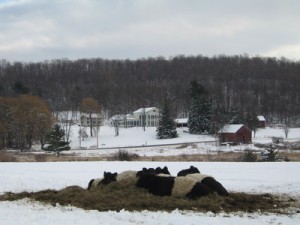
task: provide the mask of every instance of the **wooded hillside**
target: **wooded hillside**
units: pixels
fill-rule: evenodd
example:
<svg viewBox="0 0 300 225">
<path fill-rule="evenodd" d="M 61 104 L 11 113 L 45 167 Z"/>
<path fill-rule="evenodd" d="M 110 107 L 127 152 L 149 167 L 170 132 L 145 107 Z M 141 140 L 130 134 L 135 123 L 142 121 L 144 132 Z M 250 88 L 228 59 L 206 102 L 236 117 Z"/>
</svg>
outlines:
<svg viewBox="0 0 300 225">
<path fill-rule="evenodd" d="M 80 103 L 83 98 L 92 97 L 99 101 L 102 111 L 105 111 L 107 116 L 127 113 L 142 107 L 155 106 L 160 107 L 165 96 L 169 95 L 178 117 L 186 116 L 190 99 L 188 87 L 191 80 L 196 79 L 206 87 L 213 102 L 214 108 L 222 112 L 227 112 L 236 109 L 242 113 L 249 111 L 264 115 L 270 121 L 275 119 L 285 123 L 288 118 L 292 123 L 300 116 L 300 62 L 295 62 L 283 59 L 241 56 L 218 56 L 211 58 L 200 56 L 178 56 L 168 59 L 160 57 L 135 60 L 107 60 L 99 58 L 91 59 L 82 59 L 71 61 L 67 59 L 54 60 L 35 63 L 9 62 L 3 59 L 0 63 L 0 96 L 14 96 L 25 93 L 39 96 L 49 103 L 53 110 L 78 109 Z"/>
</svg>

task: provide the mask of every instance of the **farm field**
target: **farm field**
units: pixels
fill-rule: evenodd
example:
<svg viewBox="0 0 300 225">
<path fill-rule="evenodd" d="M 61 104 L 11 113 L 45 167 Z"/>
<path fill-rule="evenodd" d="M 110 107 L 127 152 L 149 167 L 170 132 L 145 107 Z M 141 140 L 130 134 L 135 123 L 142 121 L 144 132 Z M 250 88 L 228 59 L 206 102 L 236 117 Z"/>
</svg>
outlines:
<svg viewBox="0 0 300 225">
<path fill-rule="evenodd" d="M 283 128 L 274 128 L 258 129 L 253 140 L 252 144 L 232 146 L 220 146 L 215 137 L 208 135 L 189 135 L 186 128 L 177 128 L 179 138 L 160 140 L 156 138 L 156 127 L 147 127 L 145 132 L 141 127 L 126 128 L 120 128 L 120 136 L 115 136 L 113 127 L 105 126 L 101 126 L 98 138 L 98 149 L 97 146 L 97 137 L 89 137 L 79 143 L 78 136 L 78 125 L 73 125 L 71 131 L 70 139 L 71 150 L 63 152 L 59 159 L 53 155 L 39 150 L 41 146 L 35 146 L 36 151 L 21 153 L 17 151 L 7 151 L 7 153 L 14 155 L 17 161 L 25 162 L 44 161 L 84 161 L 115 160 L 114 156 L 121 150 L 124 150 L 130 154 L 136 156 L 132 160 L 157 161 L 236 161 L 248 149 L 253 150 L 260 158 L 260 153 L 266 148 L 264 147 L 272 143 L 272 137 L 279 137 L 283 138 L 284 143 L 278 145 L 280 157 L 292 161 L 300 161 L 300 128 L 291 128 L 286 140 Z"/>
<path fill-rule="evenodd" d="M 81 187 L 86 188 L 90 179 L 102 176 L 104 171 L 121 172 L 125 170 L 137 170 L 144 167 L 168 166 L 171 173 L 176 175 L 179 170 L 187 168 L 192 164 L 200 169 L 201 173 L 211 174 L 225 186 L 229 192 L 264 193 L 287 196 L 298 201 L 297 206 L 299 206 L 300 188 L 300 177 L 297 175 L 300 168 L 300 163 L 294 162 L 252 163 L 203 162 L 106 162 L 101 161 L 97 162 L 59 162 L 37 163 L 1 163 L 0 168 L 1 172 L 0 177 L 1 181 L 0 190 L 1 195 L 7 192 L 38 191 L 48 189 L 60 190 L 68 186 L 76 185 Z M 12 225 L 19 224 L 79 224 L 162 224 L 217 224 L 221 222 L 225 224 L 299 224 L 300 220 L 299 208 L 287 208 L 285 214 L 263 213 L 259 211 L 255 212 L 215 213 L 211 212 L 202 213 L 184 210 L 174 210 L 170 212 L 159 211 L 155 212 L 146 210 L 131 212 L 125 210 L 115 211 L 100 212 L 93 210 L 85 210 L 69 206 L 53 205 L 37 202 L 27 199 L 23 199 L 16 201 L 0 201 L 0 216 L 3 224 L 8 224 Z"/>
<path fill-rule="evenodd" d="M 120 136 L 115 137 L 113 128 L 107 127 L 101 127 L 99 138 L 99 149 L 93 149 L 97 138 L 89 138 L 81 143 L 86 149 L 76 150 L 78 146 L 78 138 L 76 138 L 76 126 L 72 131 L 71 150 L 62 154 L 65 155 L 90 158 L 111 156 L 123 148 L 130 153 L 139 155 L 141 159 L 137 161 L 110 161 L 104 160 L 98 161 L 76 162 L 0 162 L 1 175 L 0 195 L 10 192 L 14 193 L 43 191 L 47 189 L 60 190 L 73 185 L 86 188 L 90 179 L 102 177 L 104 171 L 119 172 L 126 170 L 139 170 L 144 167 L 168 166 L 171 174 L 176 175 L 179 170 L 187 168 L 191 165 L 197 166 L 202 173 L 212 175 L 225 186 L 230 193 L 243 192 L 250 194 L 271 194 L 293 200 L 293 204 L 286 208 L 283 213 L 268 213 L 258 210 L 254 212 L 247 212 L 243 211 L 230 213 L 198 212 L 190 210 L 154 211 L 128 211 L 124 209 L 120 211 L 112 211 L 100 212 L 96 210 L 86 210 L 69 205 L 65 206 L 58 204 L 48 204 L 31 200 L 27 198 L 15 201 L 0 201 L 0 216 L 3 223 L 12 225 L 19 224 L 43 224 L 47 225 L 60 224 L 124 224 L 128 225 L 139 224 L 149 225 L 154 224 L 220 224 L 300 224 L 299 206 L 300 196 L 300 178 L 298 174 L 300 167 L 300 162 L 257 162 L 253 163 L 239 162 L 204 162 L 196 160 L 198 155 L 217 154 L 221 151 L 231 153 L 241 153 L 248 148 L 260 151 L 253 144 L 270 144 L 273 136 L 285 137 L 282 129 L 269 128 L 258 130 L 252 145 L 230 146 L 217 146 L 213 143 L 182 144 L 194 142 L 213 141 L 213 137 L 198 135 L 190 135 L 179 128 L 179 138 L 160 141 L 155 138 L 155 128 L 147 128 L 145 133 L 141 128 L 120 129 Z M 287 143 L 298 143 L 300 138 L 300 128 L 291 128 L 288 139 L 283 140 Z M 183 157 L 182 161 L 165 161 L 161 160 L 153 161 L 142 161 L 146 157 L 165 159 L 178 156 Z M 300 150 L 286 149 L 283 151 L 296 153 Z M 184 156 L 190 156 L 189 160 L 184 162 Z M 42 154 L 41 150 L 30 154 Z M 175 144 L 170 146 L 161 146 L 161 144 Z"/>
</svg>

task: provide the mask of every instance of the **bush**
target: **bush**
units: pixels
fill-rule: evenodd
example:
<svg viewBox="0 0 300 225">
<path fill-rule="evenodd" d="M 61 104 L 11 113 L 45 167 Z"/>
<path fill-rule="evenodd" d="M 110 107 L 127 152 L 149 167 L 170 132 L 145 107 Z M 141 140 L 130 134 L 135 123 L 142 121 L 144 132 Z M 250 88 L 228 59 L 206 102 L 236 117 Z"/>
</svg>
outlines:
<svg viewBox="0 0 300 225">
<path fill-rule="evenodd" d="M 113 160 L 124 161 L 130 161 L 134 158 L 136 158 L 139 156 L 135 154 L 130 154 L 129 152 L 125 150 L 119 149 L 119 151 L 113 156 Z"/>
<path fill-rule="evenodd" d="M 272 145 L 270 145 L 270 146 L 266 148 L 264 152 L 262 152 L 262 161 L 271 161 L 269 162 L 279 161 L 280 159 L 277 155 L 278 150 Z"/>
<path fill-rule="evenodd" d="M 256 162 L 257 160 L 257 155 L 250 150 L 248 149 L 244 151 L 246 152 L 242 155 L 241 160 L 241 161 L 246 162 Z"/>
</svg>

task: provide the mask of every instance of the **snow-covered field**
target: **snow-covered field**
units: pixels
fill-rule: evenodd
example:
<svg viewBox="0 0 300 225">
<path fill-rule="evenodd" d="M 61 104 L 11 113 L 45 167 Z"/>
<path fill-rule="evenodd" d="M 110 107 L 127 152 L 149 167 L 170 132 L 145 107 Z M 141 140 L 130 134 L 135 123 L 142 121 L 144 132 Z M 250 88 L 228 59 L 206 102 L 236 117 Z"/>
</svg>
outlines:
<svg viewBox="0 0 300 225">
<path fill-rule="evenodd" d="M 177 128 L 178 137 L 174 139 L 156 139 L 156 127 L 146 127 L 146 132 L 140 127 L 124 128 L 120 128 L 119 136 L 115 136 L 115 132 L 113 127 L 105 126 L 101 126 L 100 130 L 98 134 L 98 147 L 99 149 L 115 147 L 145 146 L 154 145 L 158 145 L 179 143 L 202 142 L 216 141 L 215 137 L 208 135 L 193 135 L 189 134 L 187 128 Z M 264 129 L 258 129 L 254 137 L 252 138 L 254 143 L 272 143 L 272 137 L 280 137 L 284 138 L 285 136 L 284 130 L 281 128 L 272 128 L 268 127 Z M 79 128 L 77 125 L 73 125 L 71 131 L 71 149 L 78 149 L 80 146 L 87 149 L 96 148 L 97 144 L 97 137 L 90 137 L 83 141 L 79 142 L 78 137 L 78 132 Z M 287 141 L 293 141 L 297 140 L 300 141 L 300 128 L 290 128 Z M 90 129 L 86 128 L 88 134 Z"/>
<path fill-rule="evenodd" d="M 285 194 L 290 195 L 296 198 L 300 198 L 300 178 L 299 173 L 300 167 L 300 163 L 296 162 L 258 163 L 243 163 L 187 162 L 102 162 L 63 162 L 41 163 L 0 163 L 0 173 L 1 182 L 0 189 L 1 194 L 8 191 L 16 192 L 27 191 L 36 191 L 46 189 L 61 189 L 70 185 L 78 185 L 82 187 L 86 187 L 90 179 L 101 176 L 104 171 L 113 171 L 120 172 L 126 170 L 135 170 L 145 167 L 167 166 L 172 174 L 176 174 L 180 170 L 188 167 L 192 164 L 198 167 L 202 173 L 211 174 L 225 186 L 230 191 L 244 191 L 250 193 L 264 193 Z M 288 215 L 282 215 L 254 213 L 217 214 L 211 213 L 196 213 L 176 210 L 170 213 L 164 212 L 130 212 L 123 210 L 119 212 L 109 212 L 87 211 L 73 207 L 53 206 L 31 201 L 25 199 L 14 202 L 0 202 L 0 212 L 1 224 L 13 225 L 26 224 L 24 225 L 41 224 L 49 225 L 58 224 L 70 225 L 79 224 L 131 224 L 163 224 L 220 224 L 296 224 L 300 224 L 300 214 L 295 213 L 295 208 L 292 214 Z"/>
<path fill-rule="evenodd" d="M 124 162 L 102 161 L 100 162 L 59 162 L 37 163 L 0 163 L 0 194 L 7 192 L 36 191 L 46 189 L 61 189 L 71 185 L 78 185 L 86 188 L 90 179 L 102 176 L 104 171 L 119 172 L 126 170 L 138 170 L 144 167 L 168 166 L 171 173 L 175 176 L 179 170 L 187 168 L 191 165 L 198 167 L 202 173 L 211 174 L 225 186 L 230 192 L 239 191 L 254 193 L 286 194 L 298 199 L 300 198 L 300 162 L 257 163 L 201 162 Z M 107 212 L 87 211 L 69 206 L 65 207 L 60 205 L 52 206 L 25 199 L 13 202 L 0 201 L 0 224 L 11 225 L 31 225 L 35 224 L 54 225 L 60 224 L 69 225 L 86 224 L 90 225 L 97 224 L 123 224 L 128 225 L 141 224 L 145 225 L 162 224 L 181 224 L 185 225 L 198 224 L 300 224 L 300 212 L 292 208 L 290 214 L 284 215 L 253 213 L 237 213 L 231 214 L 198 213 L 176 210 L 172 212 L 129 212 L 125 210 L 118 212 L 111 211 Z M 99 150 L 77 150 L 81 155 L 96 154 L 107 154 L 113 150 L 103 148 L 108 147 L 121 148 L 125 146 L 152 145 L 214 140 L 213 136 L 189 135 L 179 128 L 179 138 L 161 141 L 155 138 L 155 128 L 146 128 L 147 132 L 143 132 L 141 128 L 121 129 L 119 137 L 115 137 L 113 128 L 107 127 L 101 127 L 99 138 Z M 184 151 L 195 151 L 193 148 L 177 149 L 157 147 L 153 149 L 149 148 L 137 148 L 140 154 L 159 154 L 163 155 L 184 153 Z M 284 136 L 283 130 L 267 128 L 258 131 L 253 141 L 257 143 L 266 143 L 271 142 L 271 136 Z M 300 140 L 300 128 L 295 128 L 290 130 L 288 141 Z M 96 138 L 90 138 L 80 144 L 88 149 L 96 145 Z M 79 145 L 75 128 L 72 135 L 72 147 L 76 149 Z M 213 145 L 208 145 L 207 149 L 214 149 Z M 198 147 L 196 151 L 200 151 L 202 147 Z"/>
<path fill-rule="evenodd" d="M 258 129 L 253 140 L 253 144 L 234 146 L 217 146 L 215 137 L 207 135 L 192 135 L 188 133 L 186 128 L 178 128 L 177 130 L 179 137 L 172 139 L 156 139 L 156 127 L 147 127 L 145 132 L 142 127 L 124 128 L 120 128 L 120 132 L 119 136 L 115 136 L 115 132 L 113 127 L 105 126 L 101 127 L 98 137 L 98 149 L 97 146 L 97 137 L 90 137 L 83 141 L 79 142 L 78 137 L 78 126 L 73 126 L 71 134 L 71 151 L 63 152 L 66 154 L 74 154 L 82 156 L 101 156 L 114 154 L 123 147 L 134 147 L 127 149 L 128 152 L 142 156 L 146 156 L 150 157 L 155 156 L 162 156 L 202 154 L 212 154 L 218 151 L 242 151 L 247 148 L 250 149 L 255 150 L 254 143 L 260 143 L 264 144 L 272 142 L 272 137 L 283 137 L 284 141 L 291 142 L 300 141 L 300 128 L 291 128 L 287 139 L 285 139 L 284 129 L 267 127 L 266 129 Z M 199 143 L 192 146 L 188 146 L 179 150 L 174 151 L 174 146 L 161 146 L 163 145 L 183 143 L 191 143 L 193 142 L 197 142 Z M 75 150 L 81 146 L 84 150 Z M 142 147 L 135 147 L 136 146 L 144 146 Z"/>
</svg>

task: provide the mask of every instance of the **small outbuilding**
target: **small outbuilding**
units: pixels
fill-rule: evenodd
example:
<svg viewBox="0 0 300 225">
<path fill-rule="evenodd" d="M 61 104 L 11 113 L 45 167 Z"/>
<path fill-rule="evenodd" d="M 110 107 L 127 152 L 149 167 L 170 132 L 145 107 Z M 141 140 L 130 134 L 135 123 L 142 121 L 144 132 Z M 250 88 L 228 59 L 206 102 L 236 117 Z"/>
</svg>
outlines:
<svg viewBox="0 0 300 225">
<path fill-rule="evenodd" d="M 239 144 L 243 143 L 244 144 L 248 144 L 252 142 L 252 133 L 250 129 L 246 126 L 242 124 L 227 124 L 217 133 L 219 133 L 219 137 L 221 142 L 226 142 L 234 144 Z"/>
<path fill-rule="evenodd" d="M 261 116 L 257 116 L 258 121 L 259 125 L 259 128 L 265 128 L 266 126 L 266 118 L 265 120 L 264 116 L 260 115 Z"/>
<path fill-rule="evenodd" d="M 179 127 L 187 127 L 188 125 L 188 118 L 178 118 L 176 119 L 175 120 L 176 126 Z"/>
</svg>

